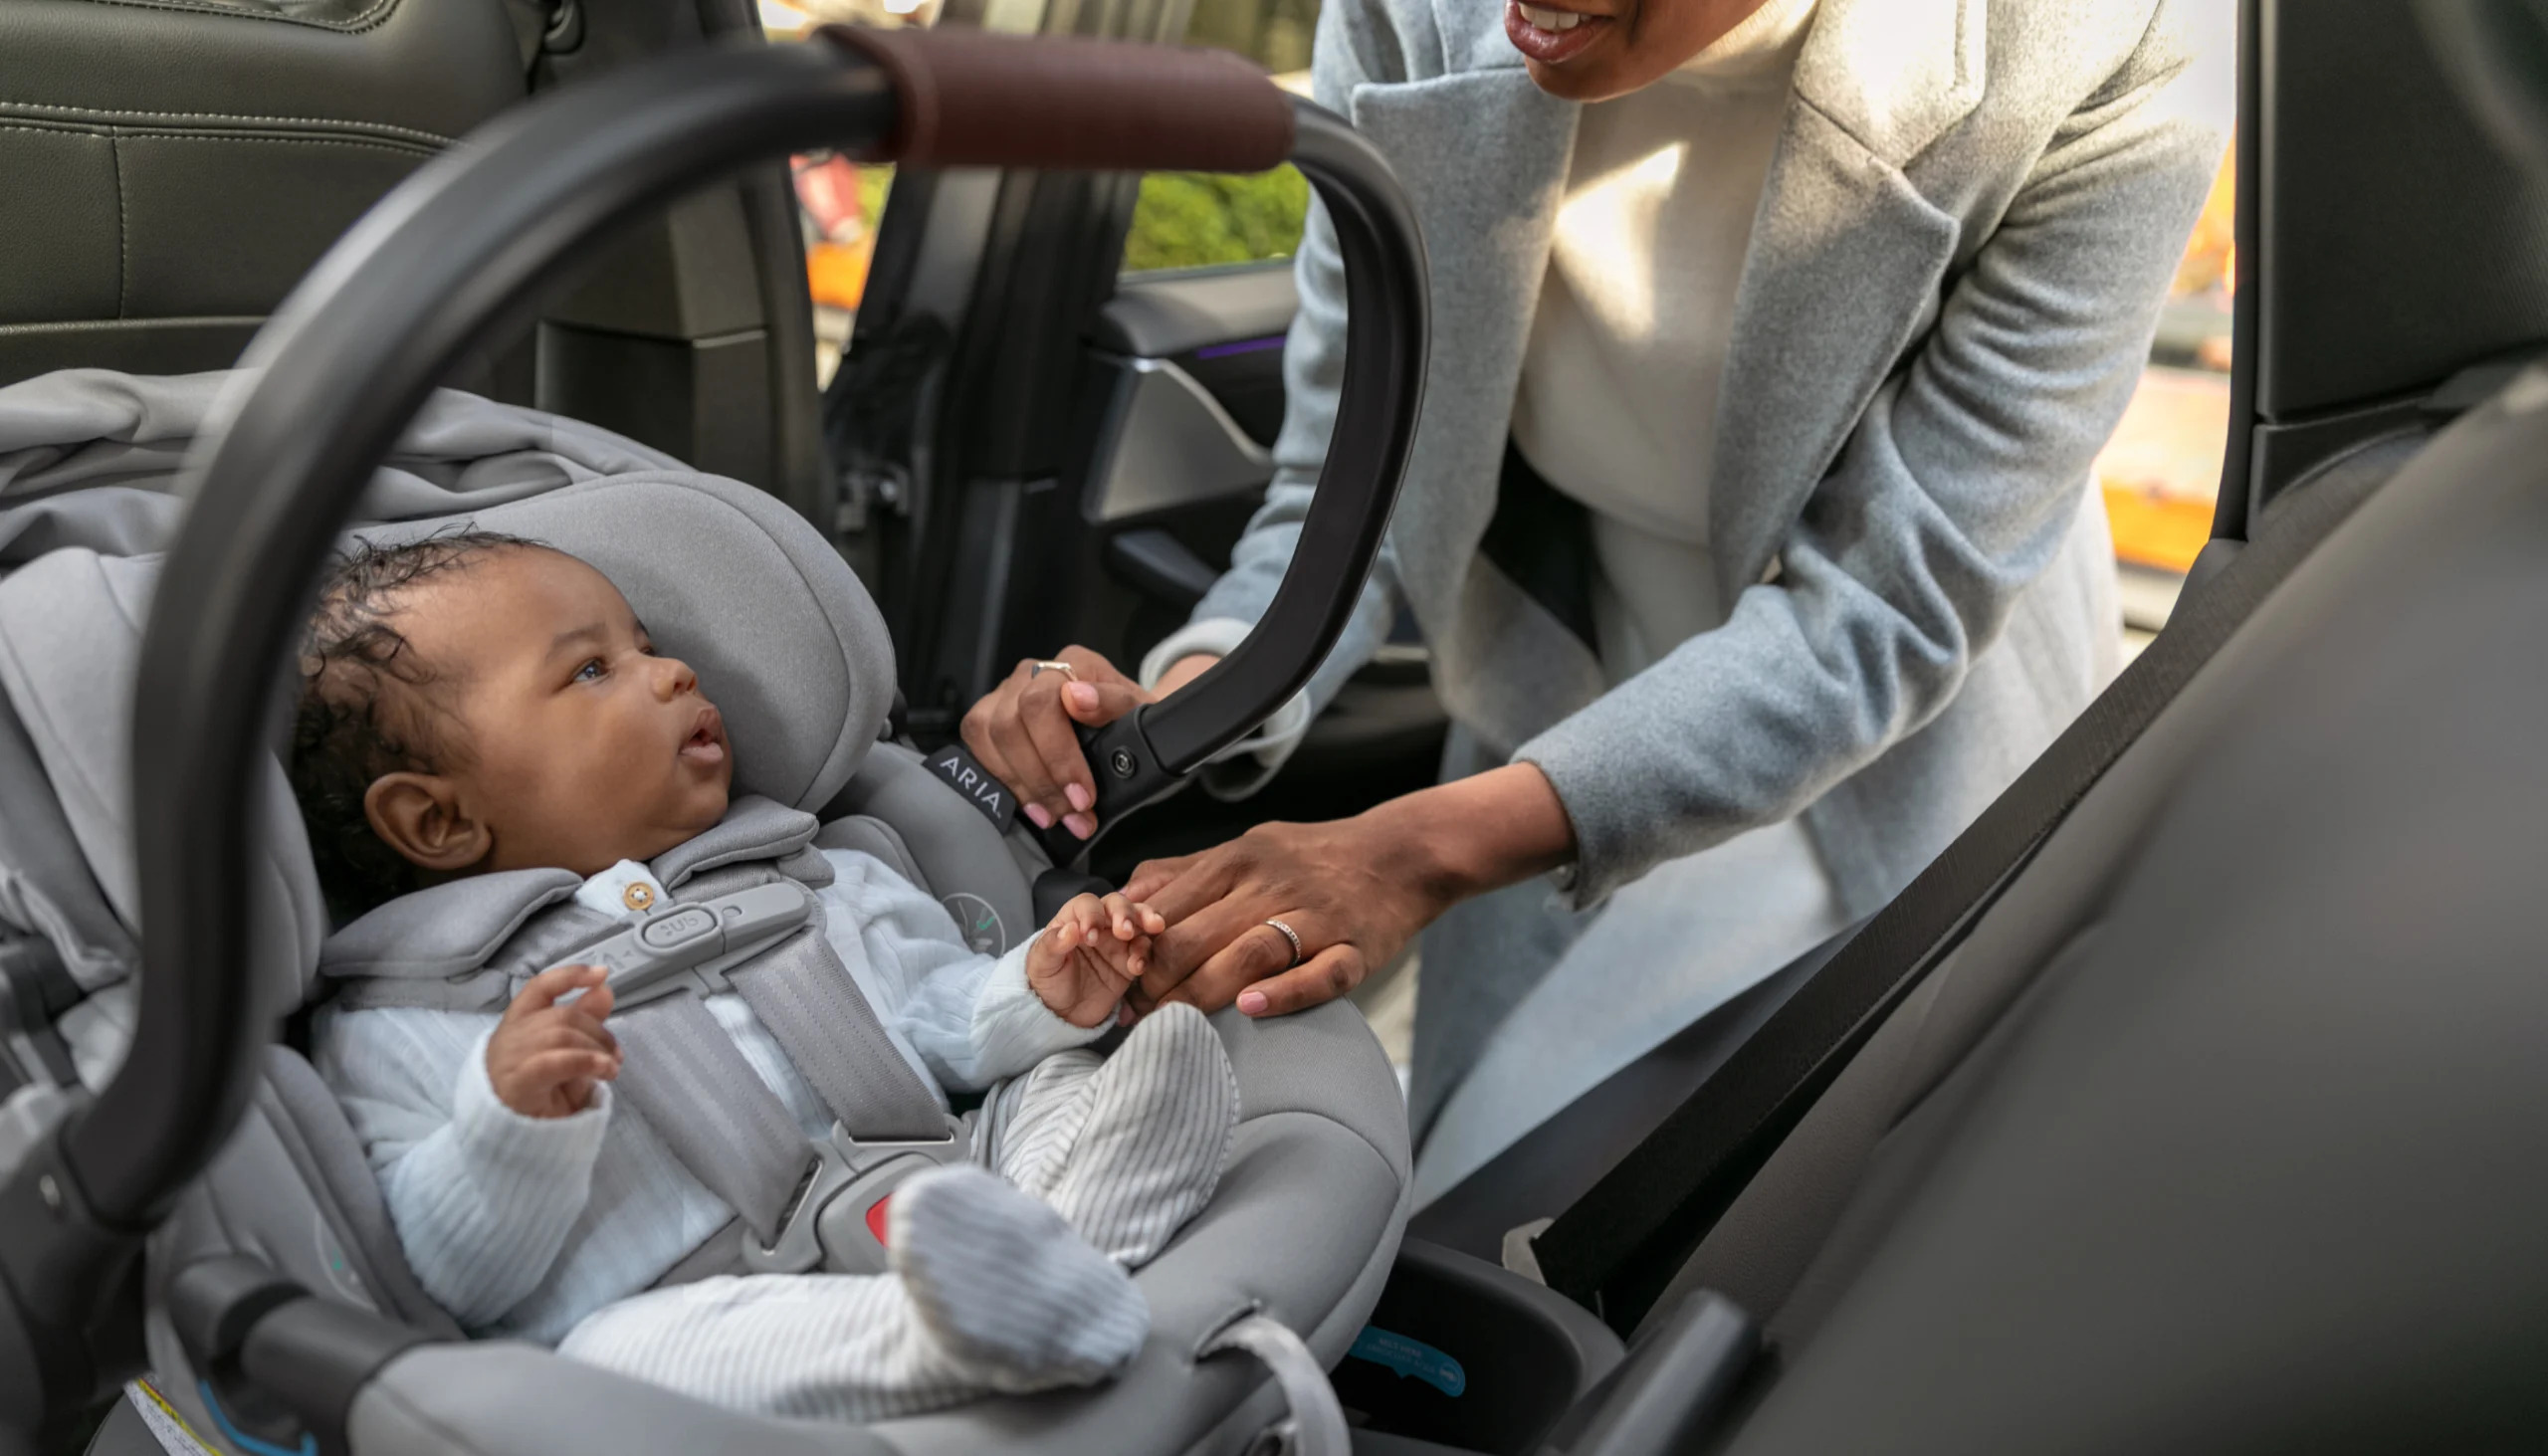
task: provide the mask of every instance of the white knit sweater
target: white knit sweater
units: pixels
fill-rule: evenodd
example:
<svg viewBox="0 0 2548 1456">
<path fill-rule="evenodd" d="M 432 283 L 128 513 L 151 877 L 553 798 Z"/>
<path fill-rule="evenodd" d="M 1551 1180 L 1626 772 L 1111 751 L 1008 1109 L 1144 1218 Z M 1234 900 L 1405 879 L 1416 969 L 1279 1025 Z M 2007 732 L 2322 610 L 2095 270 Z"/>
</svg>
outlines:
<svg viewBox="0 0 2548 1456">
<path fill-rule="evenodd" d="M 689 1173 L 633 1109 L 615 1107 L 605 1087 L 581 1114 L 543 1121 L 517 1115 L 497 1100 L 486 1073 L 485 1046 L 500 1015 L 401 1008 L 322 1011 L 315 1028 L 316 1064 L 348 1113 L 379 1178 L 393 1223 L 422 1286 L 472 1333 L 513 1335 L 552 1344 L 593 1310 L 642 1290 L 734 1217 L 734 1211 Z M 828 933 L 897 1046 L 936 1090 L 977 1091 L 1062 1049 L 1094 1040 L 1106 1027 L 1078 1029 L 1051 1012 L 1025 982 L 1026 941 L 997 959 L 971 951 L 945 908 L 876 859 L 856 852 L 824 851 L 837 879 L 823 891 Z M 740 996 L 725 992 L 705 1003 L 811 1139 L 827 1134 L 832 1117 Z M 644 871 L 624 864 L 591 880 L 579 902 L 616 912 L 621 888 Z"/>
</svg>

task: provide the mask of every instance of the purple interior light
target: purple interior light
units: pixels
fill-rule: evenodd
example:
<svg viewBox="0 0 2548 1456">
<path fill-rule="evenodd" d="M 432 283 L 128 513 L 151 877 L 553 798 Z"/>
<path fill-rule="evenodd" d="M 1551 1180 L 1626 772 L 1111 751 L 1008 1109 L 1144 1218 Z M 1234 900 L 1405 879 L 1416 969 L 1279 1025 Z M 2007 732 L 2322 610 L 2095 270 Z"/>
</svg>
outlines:
<svg viewBox="0 0 2548 1456">
<path fill-rule="evenodd" d="M 1196 350 L 1194 355 L 1199 361 L 1282 348 L 1287 338 L 1283 334 L 1265 336 L 1206 346 Z"/>
</svg>

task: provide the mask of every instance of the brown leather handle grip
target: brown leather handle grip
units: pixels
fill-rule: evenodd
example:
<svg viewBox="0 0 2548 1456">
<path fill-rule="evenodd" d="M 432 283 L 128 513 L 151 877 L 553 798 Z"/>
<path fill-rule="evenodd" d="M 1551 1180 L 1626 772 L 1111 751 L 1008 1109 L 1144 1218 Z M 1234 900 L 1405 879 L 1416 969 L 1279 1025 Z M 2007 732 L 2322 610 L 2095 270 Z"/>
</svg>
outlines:
<svg viewBox="0 0 2548 1456">
<path fill-rule="evenodd" d="M 819 33 L 830 42 L 869 58 L 883 68 L 899 93 L 900 123 L 877 156 L 917 165 L 1129 170 L 1261 171 L 1283 162 L 1293 149 L 1293 103 L 1254 66 L 1228 52 L 1065 37 L 1019 37 L 969 30 L 924 31 L 828 26 Z"/>
</svg>

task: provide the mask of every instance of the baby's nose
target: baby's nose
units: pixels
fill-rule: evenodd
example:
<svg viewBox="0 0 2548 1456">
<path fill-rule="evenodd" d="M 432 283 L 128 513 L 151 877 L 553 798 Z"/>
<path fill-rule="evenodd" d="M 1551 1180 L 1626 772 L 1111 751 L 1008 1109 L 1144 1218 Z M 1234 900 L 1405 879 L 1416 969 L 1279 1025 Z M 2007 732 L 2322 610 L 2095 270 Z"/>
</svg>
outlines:
<svg viewBox="0 0 2548 1456">
<path fill-rule="evenodd" d="M 667 657 L 658 657 L 658 687 L 666 698 L 678 697 L 696 690 L 698 683 L 697 675 L 684 661 Z"/>
</svg>

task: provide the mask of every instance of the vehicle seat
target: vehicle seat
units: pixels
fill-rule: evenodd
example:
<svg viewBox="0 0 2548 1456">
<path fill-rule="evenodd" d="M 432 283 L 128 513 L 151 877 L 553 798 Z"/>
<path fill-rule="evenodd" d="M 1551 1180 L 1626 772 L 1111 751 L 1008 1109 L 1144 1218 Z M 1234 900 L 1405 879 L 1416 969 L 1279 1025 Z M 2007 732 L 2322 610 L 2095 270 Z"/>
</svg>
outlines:
<svg viewBox="0 0 2548 1456">
<path fill-rule="evenodd" d="M 1752 1312 L 1780 1356 L 1718 1452 L 2534 1449 L 2548 1413 L 2522 1352 L 2548 1331 L 2548 1269 L 2535 1254 L 2548 1197 L 2530 1152 L 2548 1132 L 2537 1029 L 2548 1022 L 2548 985 L 2533 973 L 2547 780 L 2535 748 L 2546 700 L 2533 646 L 2548 627 L 2547 370 L 2535 366 L 2419 451 L 2413 439 L 2376 443 L 2291 489 L 2276 512 L 2350 511 L 2108 769 L 1956 946 L 1889 1014 L 1735 1200 L 1653 1308 L 1649 1327 L 1701 1289 Z"/>
<path fill-rule="evenodd" d="M 758 35 L 757 13 L 743 0 L 11 0 L 0 8 L 0 385 L 78 366 L 168 376 L 230 366 L 274 308 L 359 215 L 445 146 L 540 90 L 730 33 Z M 695 467 L 768 490 L 814 520 L 829 519 L 831 486 L 821 462 L 811 314 L 795 206 L 783 164 L 772 161 L 621 226 L 568 293 L 453 381 L 483 394 L 600 423 L 646 441 Z"/>
<path fill-rule="evenodd" d="M 1100 1389 L 988 1402 L 863 1429 L 735 1417 L 515 1344 L 432 1344 L 397 1358 L 367 1388 L 354 1424 L 363 1451 L 656 1449 L 676 1430 L 696 1449 L 957 1450 L 1235 1451 L 1282 1412 L 1258 1366 L 1198 1353 L 1216 1330 L 1254 1310 L 1288 1325 L 1330 1365 L 1341 1358 L 1381 1291 L 1406 1214 L 1408 1159 L 1402 1111 L 1386 1061 L 1357 1014 L 1342 1006 L 1269 1024 L 1218 1018 L 1242 1086 L 1243 1122 L 1215 1204 L 1137 1277 L 1154 1311 L 1153 1335 L 1132 1372 Z M 536 412 L 444 391 L 420 415 L 363 500 L 364 530 L 418 531 L 458 519 L 551 542 L 604 569 L 663 641 L 695 665 L 724 710 L 738 748 L 738 787 L 798 807 L 873 815 L 932 894 L 993 905 L 1004 936 L 1025 931 L 1035 853 L 1022 835 L 1010 841 L 897 744 L 878 744 L 895 679 L 880 619 L 853 575 L 811 526 L 761 492 L 678 468 L 636 443 Z M 62 1023 L 93 1086 L 120 1057 L 134 939 L 124 730 L 146 597 L 178 511 L 165 492 L 172 462 L 213 398 L 220 376 L 151 381 L 87 371 L 0 388 L 0 923 L 56 942 L 84 997 Z M 407 1273 L 352 1130 L 297 1052 L 277 1046 L 242 1131 L 151 1243 L 153 1298 L 185 1263 L 225 1252 L 249 1252 L 313 1292 L 390 1315 L 447 1341 L 458 1333 Z M 279 1019 L 309 998 L 324 918 L 299 817 L 276 762 L 261 795 L 265 886 L 252 926 L 266 992 Z M 148 1326 L 156 1392 L 197 1431 L 226 1446 L 157 1304 Z"/>
<path fill-rule="evenodd" d="M 0 219 L 0 385 L 62 367 L 87 365 L 178 373 L 229 365 L 268 312 L 358 215 L 441 147 L 529 94 L 515 11 L 536 15 L 534 0 L 18 0 L 0 8 L 0 194 L 13 200 Z"/>
</svg>

